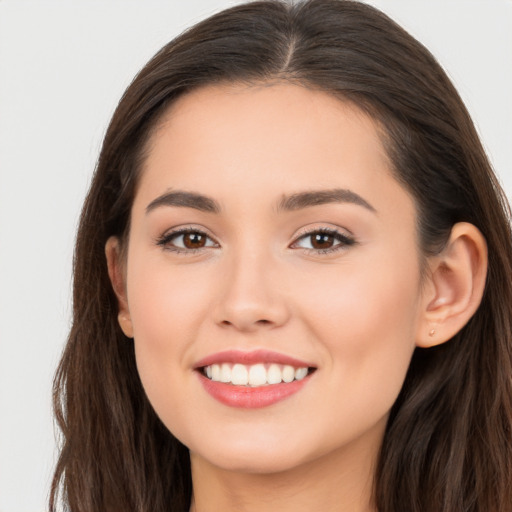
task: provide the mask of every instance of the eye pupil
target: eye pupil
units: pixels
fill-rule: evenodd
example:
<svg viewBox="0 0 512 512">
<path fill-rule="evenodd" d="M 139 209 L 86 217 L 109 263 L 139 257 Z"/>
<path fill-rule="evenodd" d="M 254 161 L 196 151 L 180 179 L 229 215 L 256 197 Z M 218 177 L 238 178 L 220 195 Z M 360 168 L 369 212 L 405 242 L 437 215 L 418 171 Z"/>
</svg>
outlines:
<svg viewBox="0 0 512 512">
<path fill-rule="evenodd" d="M 206 237 L 199 233 L 186 233 L 183 237 L 183 242 L 184 246 L 190 249 L 201 248 L 205 246 L 206 242 Z"/>
<path fill-rule="evenodd" d="M 323 249 L 332 247 L 332 246 L 334 239 L 332 235 L 324 233 L 319 233 L 312 235 L 312 246 L 317 249 Z"/>
</svg>

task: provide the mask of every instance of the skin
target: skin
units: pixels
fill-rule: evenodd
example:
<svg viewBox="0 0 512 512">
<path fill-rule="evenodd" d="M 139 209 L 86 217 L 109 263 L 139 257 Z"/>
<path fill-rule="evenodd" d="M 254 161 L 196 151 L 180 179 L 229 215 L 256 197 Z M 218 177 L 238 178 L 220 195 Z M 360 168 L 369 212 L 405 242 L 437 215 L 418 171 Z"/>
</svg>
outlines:
<svg viewBox="0 0 512 512">
<path fill-rule="evenodd" d="M 167 428 L 190 449 L 194 490 L 193 511 L 331 510 L 372 511 L 371 489 L 374 467 L 389 412 L 399 392 L 415 347 L 442 343 L 462 327 L 477 306 L 485 278 L 485 242 L 473 226 L 458 224 L 444 255 L 428 260 L 428 280 L 422 279 L 414 200 L 394 178 L 375 123 L 358 109 L 326 94 L 294 85 L 277 83 L 258 86 L 224 85 L 199 89 L 177 100 L 152 137 L 133 207 L 126 259 L 122 258 L 118 239 L 110 239 L 106 247 L 110 275 L 120 303 L 119 322 L 126 335 L 134 338 L 138 370 L 149 399 Z M 201 358 L 229 349 L 248 351 L 264 348 L 308 362 L 317 369 L 298 393 L 265 408 L 241 409 L 221 404 L 204 391 L 194 366 Z M 349 189 L 367 203 L 336 201 L 287 211 L 276 207 L 284 197 L 303 191 Z M 176 189 L 214 198 L 221 212 L 206 212 L 190 207 L 155 204 L 156 198 Z M 207 245 L 197 250 L 187 249 L 182 236 L 160 242 L 174 228 L 192 228 L 207 234 Z M 354 241 L 350 244 L 327 237 L 327 243 L 338 250 L 327 252 L 315 248 L 308 233 L 322 228 L 333 229 Z"/>
</svg>

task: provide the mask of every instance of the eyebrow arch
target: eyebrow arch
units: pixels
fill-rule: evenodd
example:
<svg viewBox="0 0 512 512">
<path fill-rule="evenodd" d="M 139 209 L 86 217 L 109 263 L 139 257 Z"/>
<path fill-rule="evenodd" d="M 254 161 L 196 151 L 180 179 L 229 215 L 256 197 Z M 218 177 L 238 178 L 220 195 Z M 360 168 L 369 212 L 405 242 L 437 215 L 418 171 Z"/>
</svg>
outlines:
<svg viewBox="0 0 512 512">
<path fill-rule="evenodd" d="M 146 215 L 158 207 L 167 206 L 172 206 L 193 208 L 208 213 L 219 213 L 221 209 L 218 202 L 211 198 L 197 193 L 177 190 L 167 192 L 153 200 L 146 208 Z"/>
<path fill-rule="evenodd" d="M 292 211 L 308 207 L 332 203 L 349 203 L 361 206 L 376 214 L 376 209 L 369 203 L 359 195 L 352 191 L 347 189 L 336 188 L 327 190 L 309 191 L 302 192 L 283 197 L 278 205 L 278 211 Z"/>
</svg>

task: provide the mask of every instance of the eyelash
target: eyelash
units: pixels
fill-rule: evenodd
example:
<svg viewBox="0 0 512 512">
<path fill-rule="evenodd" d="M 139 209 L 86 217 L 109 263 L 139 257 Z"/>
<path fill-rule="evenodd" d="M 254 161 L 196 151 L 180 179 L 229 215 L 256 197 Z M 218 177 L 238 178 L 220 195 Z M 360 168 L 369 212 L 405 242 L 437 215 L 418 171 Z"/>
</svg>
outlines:
<svg viewBox="0 0 512 512">
<path fill-rule="evenodd" d="M 170 245 L 175 238 L 189 234 L 195 234 L 203 236 L 218 245 L 216 241 L 206 233 L 200 229 L 189 227 L 191 228 L 185 228 L 174 231 L 169 232 L 161 236 L 157 241 L 157 245 L 177 254 L 194 254 L 208 247 L 194 248 L 182 248 Z"/>
<path fill-rule="evenodd" d="M 330 254 L 347 248 L 356 244 L 355 238 L 344 234 L 335 229 L 325 228 L 317 228 L 301 233 L 289 247 L 301 249 L 299 247 L 295 247 L 299 241 L 315 235 L 327 235 L 333 237 L 338 243 L 332 247 L 323 249 L 305 248 L 301 248 L 304 253 L 309 254 Z M 182 248 L 171 245 L 172 241 L 179 236 L 184 236 L 188 234 L 194 234 L 204 236 L 218 246 L 218 243 L 206 233 L 200 229 L 194 228 L 185 228 L 169 232 L 157 239 L 156 244 L 168 250 L 177 254 L 193 254 L 213 246 L 202 247 L 198 248 Z"/>
<path fill-rule="evenodd" d="M 345 249 L 348 247 L 355 245 L 356 242 L 354 238 L 343 233 L 335 229 L 323 227 L 325 228 L 318 228 L 305 231 L 298 236 L 291 246 L 291 247 L 296 246 L 299 241 L 315 235 L 326 235 L 332 237 L 338 243 L 332 247 L 323 249 L 305 248 L 301 249 L 307 254 L 328 254 L 340 251 Z"/>
</svg>

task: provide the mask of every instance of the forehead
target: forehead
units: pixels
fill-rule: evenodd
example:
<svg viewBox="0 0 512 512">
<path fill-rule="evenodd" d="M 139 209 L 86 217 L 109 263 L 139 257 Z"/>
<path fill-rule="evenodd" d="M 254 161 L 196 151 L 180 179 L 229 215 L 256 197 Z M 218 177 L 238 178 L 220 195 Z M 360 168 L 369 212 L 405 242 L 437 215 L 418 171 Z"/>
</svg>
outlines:
<svg viewBox="0 0 512 512">
<path fill-rule="evenodd" d="M 149 147 L 152 148 L 164 137 L 181 132 L 186 135 L 193 131 L 198 135 L 209 135 L 200 142 L 205 142 L 216 134 L 220 137 L 226 132 L 233 137 L 235 131 L 238 137 L 245 139 L 252 136 L 254 141 L 261 139 L 263 132 L 267 134 L 268 138 L 287 137 L 290 143 L 302 136 L 310 136 L 312 143 L 318 144 L 322 138 L 327 145 L 330 141 L 322 132 L 319 137 L 313 137 L 320 127 L 325 131 L 340 127 L 348 122 L 352 122 L 351 130 L 357 130 L 361 140 L 365 139 L 381 147 L 383 158 L 388 158 L 381 144 L 381 137 L 384 131 L 378 123 L 353 103 L 329 93 L 297 84 L 277 81 L 250 85 L 234 83 L 226 83 L 204 86 L 180 96 L 160 118 L 150 140 Z"/>
<path fill-rule="evenodd" d="M 383 145 L 381 129 L 376 122 L 356 106 L 324 92 L 288 83 L 274 83 L 257 85 L 224 84 L 200 88 L 179 98 L 163 116 L 150 139 L 140 185 L 148 201 L 170 188 L 198 190 L 223 200 L 238 197 L 245 202 L 265 189 L 268 196 L 308 189 L 334 188 L 339 187 L 350 189 L 378 203 L 387 190 L 392 200 L 397 191 L 405 195 L 410 204 L 411 199 L 394 178 L 391 171 L 392 167 Z"/>
</svg>

